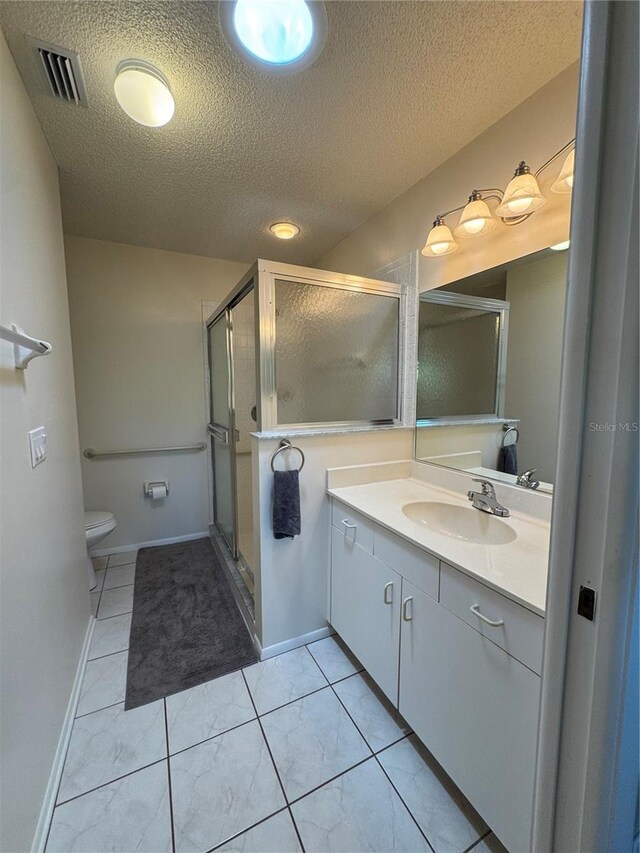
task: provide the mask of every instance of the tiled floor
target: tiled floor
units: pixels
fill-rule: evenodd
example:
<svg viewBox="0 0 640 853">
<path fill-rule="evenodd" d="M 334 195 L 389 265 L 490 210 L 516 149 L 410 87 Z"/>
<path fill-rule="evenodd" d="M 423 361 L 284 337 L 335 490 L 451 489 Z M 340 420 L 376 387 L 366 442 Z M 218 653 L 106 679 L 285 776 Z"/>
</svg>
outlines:
<svg viewBox="0 0 640 853">
<path fill-rule="evenodd" d="M 404 851 L 496 853 L 502 847 L 336 638 L 330 637 L 125 713 L 123 706 L 130 621 L 131 593 L 135 567 L 118 554 L 117 561 L 106 563 L 96 604 L 98 616 L 46 850 L 66 853 L 196 851 L 224 850 L 251 853 Z"/>
</svg>

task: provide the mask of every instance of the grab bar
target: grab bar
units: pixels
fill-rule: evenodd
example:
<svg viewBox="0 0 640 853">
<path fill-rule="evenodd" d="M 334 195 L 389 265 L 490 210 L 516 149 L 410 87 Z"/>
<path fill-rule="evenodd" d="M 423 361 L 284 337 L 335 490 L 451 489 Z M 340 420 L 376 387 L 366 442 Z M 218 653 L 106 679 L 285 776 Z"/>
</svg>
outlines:
<svg viewBox="0 0 640 853">
<path fill-rule="evenodd" d="M 202 442 L 193 445 L 147 448 L 118 450 L 110 451 L 97 451 L 91 448 L 85 449 L 83 455 L 88 459 L 92 459 L 100 457 L 110 457 L 117 456 L 156 453 L 202 451 L 206 449 L 206 444 Z"/>
<path fill-rule="evenodd" d="M 25 334 L 21 328 L 12 323 L 11 328 L 0 325 L 0 338 L 14 344 L 14 356 L 16 369 L 24 370 L 32 359 L 39 356 L 51 354 L 53 348 L 51 344 L 45 341 L 39 340 Z M 26 350 L 26 353 L 22 353 L 21 350 Z"/>
</svg>

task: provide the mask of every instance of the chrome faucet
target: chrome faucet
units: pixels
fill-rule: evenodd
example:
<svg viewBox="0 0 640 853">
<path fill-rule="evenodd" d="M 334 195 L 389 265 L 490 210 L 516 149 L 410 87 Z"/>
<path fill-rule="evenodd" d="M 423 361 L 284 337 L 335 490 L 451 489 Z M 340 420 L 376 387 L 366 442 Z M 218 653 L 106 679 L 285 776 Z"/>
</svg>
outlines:
<svg viewBox="0 0 640 853">
<path fill-rule="evenodd" d="M 536 489 L 540 486 L 540 481 L 531 479 L 537 470 L 537 467 L 526 471 L 516 477 L 516 484 L 530 489 Z"/>
<path fill-rule="evenodd" d="M 479 510 L 501 517 L 508 517 L 510 514 L 509 510 L 498 502 L 496 496 L 494 487 L 491 482 L 483 479 L 473 478 L 473 481 L 481 484 L 482 488 L 481 493 L 473 490 L 468 491 L 468 498 L 472 503 L 473 507 Z"/>
</svg>

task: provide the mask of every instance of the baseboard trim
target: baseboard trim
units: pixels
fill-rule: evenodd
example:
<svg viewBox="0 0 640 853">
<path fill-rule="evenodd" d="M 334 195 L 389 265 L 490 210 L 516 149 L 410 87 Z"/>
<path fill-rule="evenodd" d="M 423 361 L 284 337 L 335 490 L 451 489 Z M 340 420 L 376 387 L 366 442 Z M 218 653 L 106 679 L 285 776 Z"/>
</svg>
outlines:
<svg viewBox="0 0 640 853">
<path fill-rule="evenodd" d="M 260 659 L 265 660 L 302 646 L 327 637 L 333 635 L 335 632 L 331 626 L 328 626 L 309 633 L 275 644 L 262 648 L 260 645 Z M 256 643 L 259 644 L 256 638 Z"/>
<path fill-rule="evenodd" d="M 173 544 L 195 540 L 208 537 L 209 533 L 205 531 L 195 533 L 181 536 L 159 539 L 119 546 L 113 546 L 108 548 L 92 549 L 90 555 L 95 557 L 118 553 L 124 553 L 135 549 Z"/>
<path fill-rule="evenodd" d="M 39 816 L 32 846 L 32 853 L 44 853 L 50 823 L 52 818 L 59 786 L 79 699 L 81 686 L 96 621 L 95 617 L 90 616 L 68 704 L 58 742 L 51 770 Z"/>
</svg>

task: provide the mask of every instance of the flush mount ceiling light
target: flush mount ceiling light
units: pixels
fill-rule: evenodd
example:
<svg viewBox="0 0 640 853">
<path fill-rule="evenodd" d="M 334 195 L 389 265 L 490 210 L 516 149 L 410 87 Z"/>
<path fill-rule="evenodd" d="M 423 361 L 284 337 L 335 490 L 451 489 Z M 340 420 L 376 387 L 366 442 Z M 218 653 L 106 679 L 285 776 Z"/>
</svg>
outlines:
<svg viewBox="0 0 640 853">
<path fill-rule="evenodd" d="M 269 227 L 272 234 L 280 239 L 287 240 L 292 239 L 300 233 L 300 228 L 295 224 L 287 222 L 276 222 Z"/>
<path fill-rule="evenodd" d="M 278 74 L 290 74 L 310 65 L 321 52 L 326 36 L 326 11 L 322 2 L 310 2 L 303 0 L 229 0 L 219 3 L 219 20 L 227 42 L 246 61 L 258 69 Z"/>
<path fill-rule="evenodd" d="M 127 115 L 138 123 L 148 127 L 159 127 L 168 123 L 174 115 L 175 102 L 170 90 L 168 82 L 162 73 L 150 63 L 138 59 L 122 61 L 117 67 L 114 91 L 119 104 Z"/>
<path fill-rule="evenodd" d="M 497 223 L 496 216 L 506 225 L 517 225 L 525 221 L 547 202 L 540 189 L 538 179 L 542 172 L 558 158 L 568 152 L 561 170 L 551 188 L 555 192 L 564 193 L 571 192 L 573 186 L 575 143 L 574 138 L 557 152 L 533 174 L 525 162 L 521 161 L 505 191 L 496 188 L 474 189 L 469 197 L 467 204 L 438 214 L 421 254 L 432 257 L 449 254 L 459 248 L 444 220 L 449 215 L 463 211 L 454 235 L 465 238 L 482 236 L 493 230 Z M 494 216 L 486 200 L 498 201 Z"/>
</svg>

